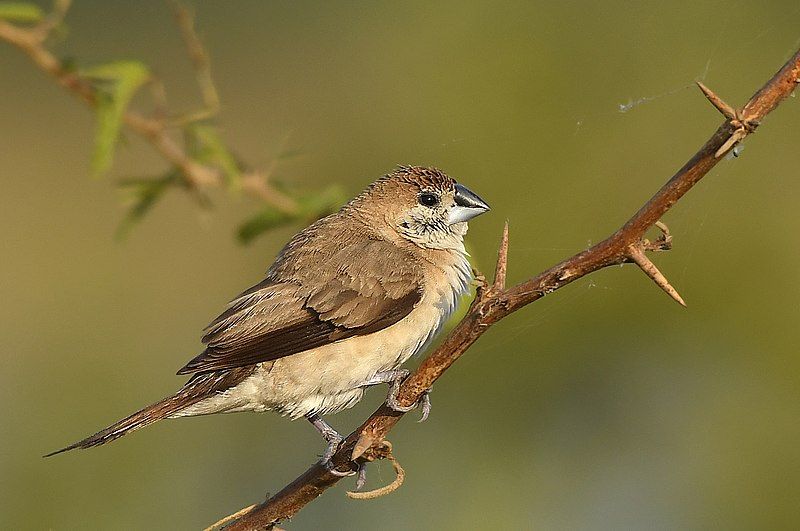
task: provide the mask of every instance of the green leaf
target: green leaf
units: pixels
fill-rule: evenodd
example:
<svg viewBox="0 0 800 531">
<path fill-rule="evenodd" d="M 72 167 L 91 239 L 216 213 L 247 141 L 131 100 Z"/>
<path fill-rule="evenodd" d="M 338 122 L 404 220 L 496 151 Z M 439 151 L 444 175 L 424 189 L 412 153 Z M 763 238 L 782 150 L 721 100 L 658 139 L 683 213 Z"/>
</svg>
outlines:
<svg viewBox="0 0 800 531">
<path fill-rule="evenodd" d="M 129 179 L 121 182 L 120 186 L 129 197 L 131 204 L 130 209 L 117 228 L 116 235 L 117 239 L 123 239 L 127 236 L 134 225 L 143 219 L 143 218 L 170 187 L 182 183 L 179 170 L 173 170 L 158 178 Z"/>
<path fill-rule="evenodd" d="M 210 124 L 192 123 L 186 127 L 188 150 L 193 159 L 202 164 L 213 166 L 220 169 L 227 185 L 234 188 L 240 185 L 241 171 L 239 163 L 222 140 L 216 127 Z"/>
<path fill-rule="evenodd" d="M 97 91 L 95 111 L 97 124 L 96 129 L 94 151 L 91 162 L 92 172 L 95 176 L 100 176 L 111 167 L 123 120 L 125 110 L 138 89 L 147 82 L 150 76 L 148 68 L 144 64 L 134 61 L 118 61 L 91 68 L 83 71 L 83 75 L 92 81 Z"/>
<path fill-rule="evenodd" d="M 240 226 L 237 233 L 239 241 L 244 244 L 250 243 L 257 237 L 268 231 L 298 220 L 304 220 L 308 221 L 320 218 L 335 211 L 346 199 L 341 187 L 334 185 L 320 191 L 297 198 L 298 209 L 296 213 L 281 212 L 272 207 L 266 208 Z"/>
<path fill-rule="evenodd" d="M 297 218 L 297 217 L 277 210 L 273 208 L 267 208 L 245 222 L 237 229 L 237 236 L 241 243 L 246 244 L 250 243 L 257 237 L 268 230 L 276 228 L 286 224 Z"/>
<path fill-rule="evenodd" d="M 347 198 L 341 186 L 335 184 L 317 191 L 312 194 L 308 194 L 300 197 L 298 201 L 301 210 L 307 219 L 318 219 L 336 211 L 345 203 Z"/>
<path fill-rule="evenodd" d="M 25 23 L 36 23 L 42 20 L 44 16 L 43 12 L 37 5 L 24 2 L 0 2 L 0 19 L 16 22 Z"/>
</svg>

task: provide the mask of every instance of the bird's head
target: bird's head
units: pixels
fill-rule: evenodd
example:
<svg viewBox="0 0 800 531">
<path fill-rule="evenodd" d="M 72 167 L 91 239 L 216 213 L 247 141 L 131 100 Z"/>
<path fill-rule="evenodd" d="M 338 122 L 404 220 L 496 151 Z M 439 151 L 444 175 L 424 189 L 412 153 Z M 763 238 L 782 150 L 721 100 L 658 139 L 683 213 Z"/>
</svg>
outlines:
<svg viewBox="0 0 800 531">
<path fill-rule="evenodd" d="M 461 243 L 467 230 L 467 221 L 489 210 L 489 206 L 477 195 L 437 168 L 402 166 L 374 183 L 353 202 L 372 211 L 370 217 L 381 222 L 382 228 L 421 247 L 439 249 L 462 248 Z"/>
</svg>

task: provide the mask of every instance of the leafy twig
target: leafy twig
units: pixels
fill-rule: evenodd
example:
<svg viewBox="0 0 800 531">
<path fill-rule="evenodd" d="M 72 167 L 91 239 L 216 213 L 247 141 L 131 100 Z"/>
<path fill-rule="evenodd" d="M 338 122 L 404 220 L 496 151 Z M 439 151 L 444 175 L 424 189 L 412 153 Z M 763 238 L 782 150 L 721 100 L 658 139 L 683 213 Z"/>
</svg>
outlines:
<svg viewBox="0 0 800 531">
<path fill-rule="evenodd" d="M 92 167 L 95 174 L 105 173 L 112 164 L 114 150 L 121 128 L 125 127 L 144 139 L 176 170 L 180 178 L 169 182 L 195 192 L 210 188 L 226 188 L 243 192 L 265 205 L 257 217 L 246 223 L 249 238 L 280 224 L 300 219 L 311 219 L 326 213 L 330 206 L 311 211 L 303 205 L 318 203 L 288 193 L 271 183 L 272 171 L 245 170 L 217 134 L 216 127 L 206 121 L 218 113 L 220 101 L 211 73 L 209 57 L 196 32 L 193 14 L 176 0 L 170 2 L 195 71 L 205 108 L 176 119 L 169 119 L 163 85 L 151 75 L 147 66 L 134 61 L 114 62 L 89 69 L 77 70 L 54 55 L 45 44 L 48 37 L 62 22 L 70 6 L 70 0 L 56 0 L 53 12 L 45 16 L 35 4 L 15 3 L 0 10 L 0 39 L 14 45 L 27 55 L 35 65 L 95 110 L 98 124 Z M 151 84 L 156 110 L 151 116 L 129 108 L 134 95 L 145 84 Z M 178 141 L 170 131 L 177 126 L 183 129 L 186 138 L 196 134 L 201 129 L 208 143 L 205 158 L 190 150 L 186 143 Z M 141 213 L 153 205 L 153 194 L 147 196 L 145 208 L 136 204 L 124 223 L 139 219 Z M 319 197 L 327 197 L 322 190 Z"/>
</svg>

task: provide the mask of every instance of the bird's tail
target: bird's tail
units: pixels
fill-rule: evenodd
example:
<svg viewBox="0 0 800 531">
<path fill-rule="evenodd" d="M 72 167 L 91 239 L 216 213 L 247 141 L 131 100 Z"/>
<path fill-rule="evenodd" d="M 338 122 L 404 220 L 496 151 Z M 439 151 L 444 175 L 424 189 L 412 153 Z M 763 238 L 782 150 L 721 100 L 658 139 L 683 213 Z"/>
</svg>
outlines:
<svg viewBox="0 0 800 531">
<path fill-rule="evenodd" d="M 168 417 L 185 408 L 195 401 L 187 400 L 187 396 L 179 392 L 178 394 L 165 398 L 134 413 L 96 433 L 66 447 L 48 454 L 43 457 L 49 457 L 60 453 L 79 448 L 83 449 L 101 445 L 119 438 L 129 433 Z"/>
<path fill-rule="evenodd" d="M 184 409 L 212 396 L 223 392 L 241 382 L 252 374 L 256 369 L 256 364 L 229 369 L 195 374 L 178 392 L 151 405 L 82 440 L 44 456 L 48 457 L 77 448 L 83 449 L 101 445 L 119 438 L 133 431 L 174 415 Z"/>
</svg>

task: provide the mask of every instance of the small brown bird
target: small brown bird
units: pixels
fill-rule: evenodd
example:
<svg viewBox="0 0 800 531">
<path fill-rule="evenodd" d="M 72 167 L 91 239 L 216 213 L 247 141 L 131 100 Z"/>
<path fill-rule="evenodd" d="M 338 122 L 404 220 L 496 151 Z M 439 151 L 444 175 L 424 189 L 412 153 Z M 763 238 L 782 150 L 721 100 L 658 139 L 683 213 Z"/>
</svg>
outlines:
<svg viewBox="0 0 800 531">
<path fill-rule="evenodd" d="M 271 410 L 293 418 L 307 417 L 329 444 L 322 461 L 327 463 L 343 438 L 320 417 L 355 405 L 362 397 L 367 387 L 383 383 L 390 384 L 388 406 L 405 411 L 395 400 L 399 384 L 409 373 L 399 365 L 424 348 L 441 328 L 467 288 L 472 275 L 463 242 L 468 220 L 490 209 L 483 200 L 436 168 L 402 167 L 376 181 L 336 213 L 319 220 L 292 238 L 279 254 L 263 281 L 243 292 L 206 329 L 202 340 L 207 348 L 177 372 L 193 376 L 177 393 L 145 408 L 84 439 L 51 454 L 100 445 L 162 419 L 218 413 Z M 423 400 L 423 419 L 430 408 L 427 396 Z"/>
</svg>

